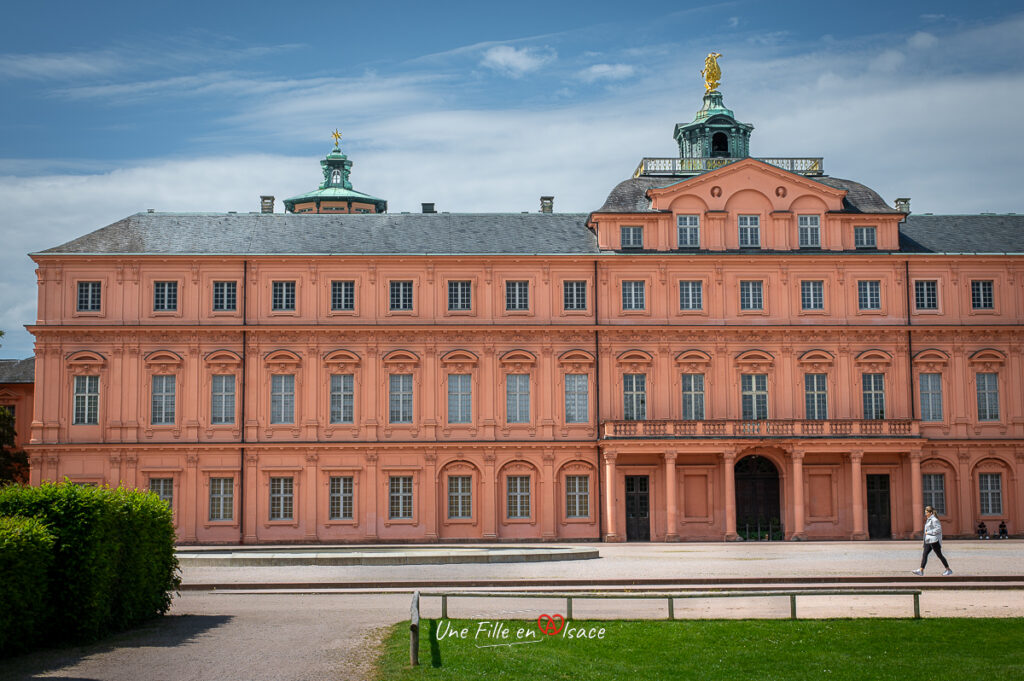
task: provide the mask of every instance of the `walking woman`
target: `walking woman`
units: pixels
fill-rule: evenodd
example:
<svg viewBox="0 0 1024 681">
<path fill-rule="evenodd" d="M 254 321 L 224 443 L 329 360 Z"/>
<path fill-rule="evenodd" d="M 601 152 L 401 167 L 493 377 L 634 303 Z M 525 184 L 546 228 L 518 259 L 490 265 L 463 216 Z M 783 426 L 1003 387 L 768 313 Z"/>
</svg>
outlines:
<svg viewBox="0 0 1024 681">
<path fill-rule="evenodd" d="M 935 509 L 931 506 L 925 506 L 924 546 L 920 569 L 912 570 L 912 573 L 919 576 L 923 576 L 928 557 L 930 552 L 934 551 L 937 556 L 945 567 L 944 576 L 950 576 L 954 573 L 949 567 L 948 563 L 942 553 L 941 548 L 942 531 L 940 522 L 935 513 Z"/>
</svg>

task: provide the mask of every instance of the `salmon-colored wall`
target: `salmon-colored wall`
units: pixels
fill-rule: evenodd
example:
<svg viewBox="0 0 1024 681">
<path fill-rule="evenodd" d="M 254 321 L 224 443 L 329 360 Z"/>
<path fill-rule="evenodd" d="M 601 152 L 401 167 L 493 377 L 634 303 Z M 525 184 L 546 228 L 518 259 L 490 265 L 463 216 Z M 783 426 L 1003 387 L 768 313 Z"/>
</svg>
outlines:
<svg viewBox="0 0 1024 681">
<path fill-rule="evenodd" d="M 33 400 L 34 386 L 30 383 L 0 383 L 0 406 L 13 407 L 15 412 L 15 429 L 16 433 L 14 447 L 21 450 L 29 441 L 30 437 L 33 409 Z"/>
</svg>

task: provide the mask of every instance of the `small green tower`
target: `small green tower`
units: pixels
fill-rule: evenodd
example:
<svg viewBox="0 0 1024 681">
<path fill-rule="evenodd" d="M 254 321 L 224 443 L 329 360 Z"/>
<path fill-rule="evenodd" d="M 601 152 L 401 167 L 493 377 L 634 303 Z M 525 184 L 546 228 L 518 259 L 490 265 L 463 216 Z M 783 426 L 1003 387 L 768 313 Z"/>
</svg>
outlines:
<svg viewBox="0 0 1024 681">
<path fill-rule="evenodd" d="M 320 163 L 323 174 L 323 180 L 317 189 L 307 193 L 284 200 L 286 212 L 299 213 L 321 213 L 330 212 L 353 213 L 382 213 L 387 211 L 387 201 L 354 190 L 349 178 L 353 162 L 340 149 L 341 134 L 336 130 L 332 136 L 335 142 L 334 148 Z"/>
<path fill-rule="evenodd" d="M 709 158 L 744 158 L 749 156 L 749 138 L 754 126 L 750 124 L 737 121 L 732 110 L 725 107 L 722 93 L 717 90 L 712 90 L 705 93 L 702 106 L 691 123 L 675 125 L 674 138 L 678 143 L 681 159 Z"/>
</svg>

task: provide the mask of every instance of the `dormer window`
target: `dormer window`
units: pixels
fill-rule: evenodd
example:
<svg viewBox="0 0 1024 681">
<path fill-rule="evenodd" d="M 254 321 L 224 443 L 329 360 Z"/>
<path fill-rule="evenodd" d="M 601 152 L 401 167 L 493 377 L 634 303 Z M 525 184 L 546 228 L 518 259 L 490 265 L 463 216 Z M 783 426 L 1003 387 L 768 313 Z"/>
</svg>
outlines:
<svg viewBox="0 0 1024 681">
<path fill-rule="evenodd" d="M 876 234 L 876 227 L 864 227 L 854 227 L 854 234 L 855 248 L 860 249 L 877 249 Z"/>
<path fill-rule="evenodd" d="M 342 183 L 342 179 L 341 170 L 336 169 L 331 172 L 331 185 L 339 185 Z"/>
<path fill-rule="evenodd" d="M 738 215 L 739 243 L 739 248 L 760 248 L 759 219 L 759 215 Z"/>
<path fill-rule="evenodd" d="M 678 247 L 682 249 L 687 248 L 699 248 L 700 243 L 699 226 L 699 215 L 677 215 L 678 237 Z"/>
<path fill-rule="evenodd" d="M 798 226 L 799 248 L 820 248 L 820 216 L 816 215 L 800 215 L 798 218 Z"/>
<path fill-rule="evenodd" d="M 623 226 L 620 230 L 620 240 L 622 249 L 643 248 L 643 228 L 639 226 Z"/>
</svg>

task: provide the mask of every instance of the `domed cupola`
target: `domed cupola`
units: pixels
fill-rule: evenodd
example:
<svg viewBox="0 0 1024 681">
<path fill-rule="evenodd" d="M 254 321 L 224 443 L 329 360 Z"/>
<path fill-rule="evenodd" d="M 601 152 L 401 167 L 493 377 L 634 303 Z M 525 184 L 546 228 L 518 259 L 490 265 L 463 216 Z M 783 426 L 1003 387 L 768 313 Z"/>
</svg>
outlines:
<svg viewBox="0 0 1024 681">
<path fill-rule="evenodd" d="M 387 211 L 387 201 L 354 190 L 349 178 L 353 163 L 340 149 L 341 135 L 336 129 L 332 135 L 334 142 L 334 149 L 320 162 L 324 178 L 317 190 L 286 199 L 284 203 L 287 212 L 296 213 L 382 213 Z"/>
<path fill-rule="evenodd" d="M 703 107 L 697 112 L 693 121 L 687 124 L 676 124 L 674 131 L 674 138 L 679 145 L 680 159 L 729 158 L 745 158 L 749 156 L 749 140 L 753 125 L 736 121 L 733 111 L 725 107 L 722 93 L 717 90 L 721 75 L 717 60 L 721 55 L 717 53 L 710 53 L 705 62 L 705 69 L 701 72 L 704 76 L 706 91 L 703 97 Z"/>
</svg>

